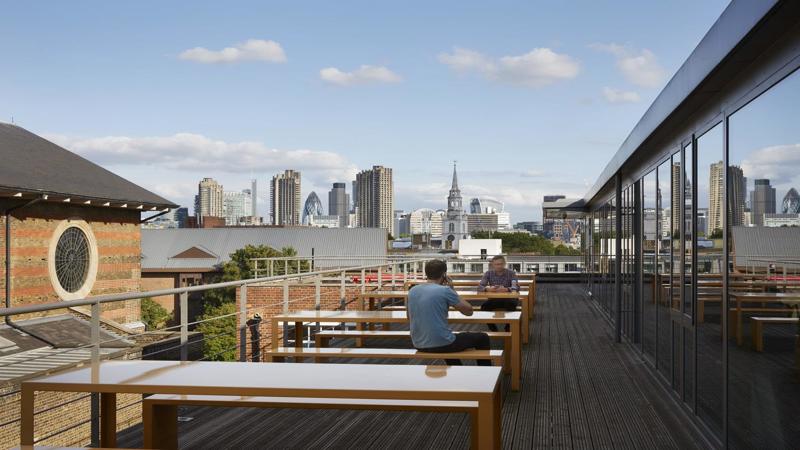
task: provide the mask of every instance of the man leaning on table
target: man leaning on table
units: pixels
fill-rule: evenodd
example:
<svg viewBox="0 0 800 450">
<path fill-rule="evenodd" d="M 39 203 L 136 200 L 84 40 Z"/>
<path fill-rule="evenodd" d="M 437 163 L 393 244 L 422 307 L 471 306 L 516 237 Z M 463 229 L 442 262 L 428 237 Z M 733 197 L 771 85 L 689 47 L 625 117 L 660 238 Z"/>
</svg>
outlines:
<svg viewBox="0 0 800 450">
<path fill-rule="evenodd" d="M 461 299 L 453 289 L 447 286 L 449 279 L 446 275 L 446 262 L 439 260 L 433 260 L 426 263 L 425 270 L 428 282 L 414 287 L 408 294 L 408 316 L 410 324 L 410 333 L 414 347 L 420 351 L 438 353 L 458 352 L 469 349 L 490 350 L 490 339 L 486 333 L 478 332 L 469 332 L 453 333 L 448 324 L 448 317 L 449 307 L 453 306 L 456 310 L 467 316 L 471 316 L 473 312 L 472 306 L 466 301 Z M 447 365 L 462 365 L 460 360 L 445 359 Z M 489 360 L 478 360 L 477 365 L 492 365 Z"/>
<path fill-rule="evenodd" d="M 490 269 L 485 273 L 480 281 L 478 288 L 478 292 L 504 293 L 511 292 L 519 292 L 519 282 L 516 272 L 507 268 L 505 257 L 498 255 L 492 258 L 490 264 Z M 518 300 L 512 298 L 504 299 L 494 299 L 488 300 L 481 305 L 481 311 L 488 311 L 501 310 L 506 311 L 516 311 L 518 306 Z M 496 324 L 488 324 L 489 330 L 497 331 Z M 505 330 L 508 331 L 508 325 Z"/>
</svg>

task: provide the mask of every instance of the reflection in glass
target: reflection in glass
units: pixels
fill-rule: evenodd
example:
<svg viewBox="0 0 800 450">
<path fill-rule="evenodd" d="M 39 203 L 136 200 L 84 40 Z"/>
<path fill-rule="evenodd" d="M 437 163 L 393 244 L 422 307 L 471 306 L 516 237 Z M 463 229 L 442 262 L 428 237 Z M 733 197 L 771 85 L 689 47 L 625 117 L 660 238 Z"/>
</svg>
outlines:
<svg viewBox="0 0 800 450">
<path fill-rule="evenodd" d="M 788 320 L 797 316 L 800 299 L 800 253 L 796 244 L 800 241 L 800 217 L 796 214 L 777 210 L 787 196 L 791 205 L 791 192 L 800 186 L 800 128 L 798 122 L 800 99 L 800 75 L 795 73 L 729 117 L 728 218 L 728 299 L 731 310 L 728 329 L 729 341 L 728 385 L 729 443 L 732 448 L 797 448 L 800 437 L 800 342 L 797 338 L 800 326 Z M 763 328 L 760 335 L 752 333 L 760 323 Z M 765 318 L 773 321 L 765 325 Z"/>
<path fill-rule="evenodd" d="M 667 380 L 671 381 L 672 354 L 671 337 L 671 325 L 670 312 L 672 300 L 672 247 L 671 180 L 672 163 L 670 159 L 660 165 L 657 170 L 657 191 L 656 195 L 658 236 L 657 257 L 656 302 L 658 306 L 657 319 L 658 323 L 657 330 L 658 339 L 657 344 L 657 366 L 659 371 Z"/>
<path fill-rule="evenodd" d="M 656 357 L 657 309 L 656 303 L 657 295 L 656 271 L 658 262 L 656 258 L 658 238 L 658 224 L 656 172 L 652 171 L 642 178 L 641 208 L 642 260 L 642 306 L 643 310 L 642 331 L 642 346 L 644 354 L 653 363 Z"/>
</svg>

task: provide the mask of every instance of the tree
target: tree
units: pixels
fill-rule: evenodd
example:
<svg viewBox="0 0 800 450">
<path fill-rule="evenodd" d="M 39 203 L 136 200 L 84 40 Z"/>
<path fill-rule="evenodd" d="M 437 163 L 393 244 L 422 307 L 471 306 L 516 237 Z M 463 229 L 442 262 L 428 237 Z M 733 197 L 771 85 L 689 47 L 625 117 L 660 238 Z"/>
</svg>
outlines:
<svg viewBox="0 0 800 450">
<path fill-rule="evenodd" d="M 171 316 L 166 309 L 149 297 L 147 297 L 142 299 L 140 306 L 141 310 L 141 316 L 147 330 L 157 330 L 165 328 Z"/>
<path fill-rule="evenodd" d="M 722 229 L 718 228 L 717 228 L 713 230 L 709 237 L 711 239 L 720 239 L 724 236 L 723 235 Z"/>
<path fill-rule="evenodd" d="M 201 323 L 197 326 L 197 330 L 203 334 L 203 349 L 204 359 L 212 361 L 235 361 L 237 352 L 236 319 L 236 307 L 235 303 L 227 302 L 218 305 L 210 303 L 205 304 L 204 312 L 200 319 Z"/>
<path fill-rule="evenodd" d="M 502 248 L 504 253 L 533 253 L 543 255 L 581 255 L 580 250 L 573 249 L 560 244 L 556 245 L 551 241 L 539 235 L 532 235 L 525 233 L 511 233 L 482 231 L 472 232 L 472 237 L 478 239 L 498 239 L 502 240 Z"/>
</svg>

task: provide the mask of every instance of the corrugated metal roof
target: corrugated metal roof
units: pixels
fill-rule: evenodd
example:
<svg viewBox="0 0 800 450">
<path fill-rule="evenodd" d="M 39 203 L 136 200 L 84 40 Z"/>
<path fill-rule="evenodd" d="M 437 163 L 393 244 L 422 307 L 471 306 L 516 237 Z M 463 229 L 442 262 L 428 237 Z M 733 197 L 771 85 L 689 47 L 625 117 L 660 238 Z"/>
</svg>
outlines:
<svg viewBox="0 0 800 450">
<path fill-rule="evenodd" d="M 18 353 L 0 358 L 0 382 L 8 381 L 51 370 L 64 368 L 68 366 L 90 360 L 91 356 L 91 349 L 84 348 L 76 349 L 58 349 L 47 347 Z M 106 348 L 100 348 L 101 357 L 122 351 L 120 349 Z"/>
<path fill-rule="evenodd" d="M 778 265 L 790 267 L 800 267 L 800 264 L 781 264 L 780 260 L 796 261 L 800 260 L 800 227 L 753 227 L 737 226 L 732 228 L 733 234 L 733 250 L 735 257 L 735 265 L 741 267 L 765 267 L 771 261 L 775 261 Z"/>
<path fill-rule="evenodd" d="M 54 195 L 58 194 L 85 198 L 173 208 L 177 205 L 33 133 L 15 125 L 0 123 L 0 153 L 3 157 L 3 162 L 0 166 L 0 187 L 19 191 Z"/>
<path fill-rule="evenodd" d="M 266 245 L 279 250 L 285 247 L 293 247 L 299 256 L 311 257 L 313 248 L 315 256 L 327 257 L 336 256 L 362 256 L 376 258 L 370 261 L 367 257 L 362 264 L 374 264 L 378 258 L 384 258 L 387 253 L 387 231 L 377 228 L 348 228 L 344 229 L 301 227 L 278 228 L 264 227 L 239 228 L 173 229 L 163 229 L 159 230 L 143 229 L 141 237 L 142 255 L 142 270 L 205 268 L 212 268 L 229 260 L 230 254 L 247 245 Z M 220 257 L 217 258 L 172 258 L 193 247 L 200 247 Z M 322 268 L 361 264 L 358 260 L 318 260 L 316 266 Z"/>
</svg>

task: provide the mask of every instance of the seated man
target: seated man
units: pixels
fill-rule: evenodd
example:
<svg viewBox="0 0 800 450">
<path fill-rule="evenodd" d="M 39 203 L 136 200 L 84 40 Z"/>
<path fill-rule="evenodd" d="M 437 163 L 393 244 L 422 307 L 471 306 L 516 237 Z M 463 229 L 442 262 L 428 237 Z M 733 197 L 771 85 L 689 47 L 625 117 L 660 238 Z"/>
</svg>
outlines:
<svg viewBox="0 0 800 450">
<path fill-rule="evenodd" d="M 517 274 L 512 270 L 506 268 L 506 261 L 503 256 L 497 255 L 492 258 L 490 263 L 491 267 L 483 276 L 478 287 L 478 292 L 519 292 L 519 284 Z M 481 305 L 481 311 L 487 311 L 501 310 L 506 311 L 517 311 L 518 299 L 508 299 L 494 299 L 488 300 Z M 489 330 L 497 331 L 496 324 L 488 324 Z M 506 332 L 510 327 L 506 324 Z"/>
<path fill-rule="evenodd" d="M 472 306 L 464 300 L 460 299 L 456 292 L 445 285 L 448 280 L 446 273 L 447 267 L 444 261 L 438 260 L 433 260 L 426 263 L 425 270 L 428 282 L 424 284 L 418 285 L 409 291 L 407 309 L 413 346 L 420 351 L 438 353 L 459 352 L 467 349 L 490 350 L 490 342 L 488 334 L 480 332 L 463 332 L 456 334 L 451 331 L 448 324 L 448 314 L 450 305 L 463 314 L 469 316 L 473 314 Z M 462 365 L 460 360 L 445 359 L 447 365 Z M 491 365 L 490 360 L 478 360 L 477 365 Z"/>
</svg>

